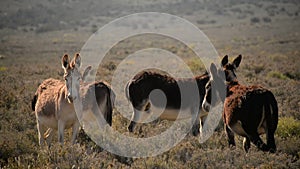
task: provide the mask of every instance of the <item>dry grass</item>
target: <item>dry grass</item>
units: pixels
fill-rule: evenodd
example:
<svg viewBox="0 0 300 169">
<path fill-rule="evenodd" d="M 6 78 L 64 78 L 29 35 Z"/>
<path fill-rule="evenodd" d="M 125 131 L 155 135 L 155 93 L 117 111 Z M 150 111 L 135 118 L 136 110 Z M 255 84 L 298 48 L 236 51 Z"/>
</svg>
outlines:
<svg viewBox="0 0 300 169">
<path fill-rule="evenodd" d="M 127 4 L 121 4 L 111 5 L 108 1 L 101 4 L 95 4 L 91 1 L 84 2 L 62 1 L 56 5 L 44 4 L 31 4 L 34 10 L 18 1 L 15 5 L 3 1 L 3 15 L 1 15 L 0 32 L 1 36 L 0 55 L 0 168 L 299 168 L 300 164 L 300 111 L 299 36 L 298 11 L 299 2 L 284 3 L 252 1 L 247 4 L 241 4 L 227 1 L 222 5 L 213 0 L 205 3 L 185 1 L 167 2 L 163 4 L 154 0 L 143 4 L 138 4 L 134 8 Z M 62 54 L 66 52 L 71 54 L 78 52 L 91 33 L 105 23 L 112 21 L 110 17 L 126 15 L 122 11 L 140 8 L 145 9 L 181 14 L 200 27 L 207 33 L 221 55 L 228 54 L 232 57 L 243 53 L 243 60 L 237 74 L 241 82 L 245 84 L 260 84 L 268 88 L 274 93 L 279 105 L 279 124 L 275 137 L 278 150 L 275 154 L 260 152 L 253 144 L 248 154 L 243 151 L 241 137 L 236 136 L 237 147 L 233 148 L 228 147 L 224 130 L 219 128 L 203 145 L 199 143 L 198 138 L 188 135 L 177 145 L 170 150 L 158 156 L 145 158 L 127 158 L 114 155 L 98 147 L 82 130 L 75 145 L 69 145 L 70 131 L 66 131 L 66 139 L 64 147 L 54 141 L 50 148 L 42 148 L 38 146 L 38 141 L 35 117 L 31 110 L 31 100 L 38 85 L 41 81 L 49 77 L 62 79 L 62 71 L 59 61 Z M 189 48 L 173 39 L 154 35 L 146 35 L 126 39 L 115 46 L 107 55 L 98 71 L 103 76 L 97 77 L 109 81 L 111 76 L 122 59 L 131 54 L 146 47 L 165 49 L 183 58 L 195 74 L 203 74 L 204 68 L 200 61 L 193 58 L 194 54 Z M 137 130 L 130 136 L 143 137 L 156 134 L 166 129 L 171 123 L 167 121 L 158 122 L 137 126 Z M 119 112 L 115 112 L 113 118 L 113 128 L 124 134 L 129 121 L 123 117 Z M 64 10 L 62 3 L 70 6 L 78 10 Z M 86 14 L 98 17 L 92 18 L 85 17 Z M 71 28 L 67 30 L 58 30 L 62 28 Z M 56 21 L 64 19 L 65 23 Z M 92 9 L 87 12 L 88 6 Z M 43 15 L 46 11 L 51 13 Z M 38 16 L 30 18 L 25 16 Z"/>
<path fill-rule="evenodd" d="M 78 144 L 70 145 L 68 139 L 63 147 L 56 142 L 48 149 L 38 147 L 37 133 L 34 114 L 30 110 L 30 101 L 37 86 L 40 81 L 48 77 L 53 77 L 60 78 L 59 65 L 48 65 L 45 72 L 43 63 L 35 64 L 35 68 L 30 62 L 21 64 L 17 62 L 11 62 L 9 58 L 5 61 L 7 69 L 0 72 L 1 76 L 0 85 L 0 117 L 1 121 L 0 132 L 0 143 L 1 167 L 6 168 L 38 168 L 42 167 L 51 168 L 70 168 L 74 167 L 85 168 L 208 168 L 250 168 L 254 167 L 265 168 L 297 168 L 300 164 L 299 155 L 300 151 L 299 146 L 300 140 L 299 121 L 292 118 L 290 114 L 286 113 L 287 118 L 280 118 L 278 129 L 276 133 L 276 140 L 278 147 L 278 152 L 274 154 L 265 153 L 257 150 L 253 145 L 248 154 L 244 153 L 242 146 L 242 137 L 236 137 L 237 143 L 237 148 L 228 148 L 226 138 L 223 130 L 218 130 L 205 144 L 200 144 L 196 138 L 189 135 L 178 145 L 173 148 L 169 151 L 155 157 L 131 159 L 119 157 L 103 150 L 94 143 L 82 132 L 78 139 Z M 123 119 L 119 113 L 115 113 L 113 119 L 113 127 L 122 126 L 120 131 L 125 132 L 129 120 Z M 145 125 L 141 125 L 139 130 L 134 135 L 138 137 L 143 137 L 154 128 L 155 123 Z M 193 59 L 190 63 L 193 69 L 201 68 Z M 110 65 L 115 65 L 112 60 L 105 68 L 109 72 L 114 70 Z M 281 83 L 293 79 L 275 78 Z M 284 97 L 279 97 L 278 102 L 287 97 L 284 93 Z M 170 122 L 164 121 L 159 122 L 166 125 Z M 265 71 L 261 70 L 258 75 Z M 161 128 L 158 132 L 165 129 Z"/>
</svg>

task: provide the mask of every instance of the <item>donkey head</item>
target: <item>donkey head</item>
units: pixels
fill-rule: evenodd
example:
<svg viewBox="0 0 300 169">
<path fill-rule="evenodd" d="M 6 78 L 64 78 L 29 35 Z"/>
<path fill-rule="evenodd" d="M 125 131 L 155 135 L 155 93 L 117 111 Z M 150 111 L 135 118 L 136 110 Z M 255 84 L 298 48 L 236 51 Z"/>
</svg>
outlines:
<svg viewBox="0 0 300 169">
<path fill-rule="evenodd" d="M 222 60 L 221 62 L 221 66 L 222 66 L 225 73 L 226 81 L 227 82 L 235 81 L 237 78 L 235 72 L 236 68 L 238 68 L 242 58 L 242 55 L 237 56 L 230 64 L 228 61 L 228 55 L 225 55 Z"/>
<path fill-rule="evenodd" d="M 81 63 L 81 59 L 79 54 L 76 54 L 72 61 L 70 62 L 69 56 L 67 54 L 62 57 L 62 67 L 64 70 L 64 77 L 66 88 L 66 95 L 65 95 L 68 100 L 69 103 L 71 103 L 77 98 L 79 98 L 79 93 L 80 81 L 82 78 L 81 73 L 80 75 L 79 68 Z"/>
<path fill-rule="evenodd" d="M 219 104 L 220 102 L 225 100 L 226 92 L 225 83 L 225 79 L 224 72 L 223 70 L 219 68 L 219 70 L 217 67 L 213 62 L 210 67 L 210 79 L 206 85 L 205 88 L 205 94 L 204 99 L 202 105 L 203 110 L 207 112 L 210 110 L 210 106 L 214 106 L 213 107 Z"/>
<path fill-rule="evenodd" d="M 235 72 L 236 68 L 239 67 L 240 61 L 241 63 L 242 56 L 240 55 L 234 59 L 230 64 L 228 61 L 228 55 L 224 56 L 221 62 L 221 65 L 223 69 L 219 68 L 218 70 L 217 66 L 213 63 L 211 64 L 210 69 L 210 79 L 208 83 L 206 85 L 206 92 L 202 106 L 203 110 L 205 111 L 209 111 L 211 105 L 212 106 L 216 106 L 220 101 L 224 102 L 226 95 L 226 82 L 228 83 L 229 82 L 236 81 L 237 78 Z M 225 72 L 225 77 L 224 75 Z"/>
</svg>

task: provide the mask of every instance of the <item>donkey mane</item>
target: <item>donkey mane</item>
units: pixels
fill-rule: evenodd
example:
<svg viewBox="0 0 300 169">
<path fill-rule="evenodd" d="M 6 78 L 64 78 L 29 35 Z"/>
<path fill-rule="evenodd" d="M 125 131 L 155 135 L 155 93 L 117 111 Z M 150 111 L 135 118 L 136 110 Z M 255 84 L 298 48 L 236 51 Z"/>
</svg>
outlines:
<svg viewBox="0 0 300 169">
<path fill-rule="evenodd" d="M 170 76 L 164 72 L 158 72 L 151 70 L 144 70 L 146 71 L 142 71 L 135 75 L 131 81 L 132 84 L 137 83 L 144 80 L 145 79 L 147 79 L 151 77 L 155 77 L 157 79 L 161 80 L 161 82 L 170 83 L 168 84 L 177 83 L 177 81 L 182 81 L 193 80 L 197 79 L 200 80 L 205 78 L 209 75 L 207 71 L 205 71 L 205 73 L 201 75 L 196 76 L 192 78 L 180 78 L 176 79 L 171 76 Z"/>
<path fill-rule="evenodd" d="M 250 97 L 248 96 L 260 94 L 265 92 L 268 91 L 267 89 L 260 85 L 255 85 L 249 86 L 241 85 L 238 81 L 234 81 L 232 82 L 231 82 L 226 85 L 227 87 L 227 93 L 226 97 L 228 97 L 234 94 L 235 97 L 242 96 L 243 96 L 244 99 Z M 234 92 L 237 91 L 239 92 Z"/>
<path fill-rule="evenodd" d="M 172 83 L 176 83 L 176 81 L 173 77 L 169 76 L 166 74 L 159 73 L 151 70 L 144 70 L 146 71 L 142 71 L 135 75 L 132 80 L 133 83 L 139 83 L 137 82 L 141 81 L 145 79 L 148 79 L 150 77 L 154 77 L 163 81 L 163 82 Z"/>
</svg>

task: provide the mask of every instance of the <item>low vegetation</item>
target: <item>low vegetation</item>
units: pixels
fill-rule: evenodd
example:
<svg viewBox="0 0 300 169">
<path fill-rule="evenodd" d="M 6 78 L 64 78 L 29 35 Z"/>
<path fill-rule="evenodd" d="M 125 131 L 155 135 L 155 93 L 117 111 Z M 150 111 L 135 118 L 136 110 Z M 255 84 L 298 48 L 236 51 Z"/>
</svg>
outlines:
<svg viewBox="0 0 300 169">
<path fill-rule="evenodd" d="M 156 157 L 140 158 L 127 158 L 114 155 L 98 147 L 82 130 L 79 136 L 77 145 L 70 145 L 70 129 L 67 133 L 65 144 L 64 146 L 54 142 L 50 148 L 42 148 L 38 146 L 37 130 L 36 128 L 35 117 L 30 108 L 30 102 L 34 92 L 39 82 L 47 77 L 45 76 L 60 78 L 56 70 L 60 67 L 55 65 L 48 67 L 49 73 L 39 80 L 31 80 L 31 83 L 26 82 L 34 72 L 39 71 L 32 67 L 28 67 L 20 73 L 22 66 L 18 66 L 17 63 L 7 63 L 9 68 L 0 72 L 2 78 L 0 80 L 0 117 L 1 121 L 0 132 L 1 135 L 0 140 L 0 165 L 4 168 L 38 168 L 42 167 L 53 168 L 57 167 L 62 168 L 131 168 L 202 168 L 206 167 L 229 168 L 255 167 L 268 168 L 297 168 L 300 164 L 299 156 L 300 154 L 300 121 L 288 115 L 287 113 L 285 117 L 280 117 L 278 128 L 275 134 L 278 150 L 275 154 L 264 153 L 258 150 L 252 145 L 248 154 L 243 151 L 241 137 L 236 136 L 237 144 L 237 148 L 229 148 L 222 127 L 217 130 L 209 140 L 202 144 L 198 143 L 198 138 L 189 135 L 180 143 L 170 150 Z M 125 132 L 129 122 L 116 111 L 113 118 L 113 128 L 118 128 L 118 131 Z M 143 137 L 154 128 L 156 123 L 165 123 L 167 127 L 169 122 L 164 121 L 144 125 L 140 125 L 134 135 L 138 137 Z M 201 69 L 202 67 L 197 60 L 186 61 L 192 70 Z M 107 71 L 115 71 L 111 66 L 106 66 Z M 277 78 L 282 82 L 293 79 Z M 115 65 L 113 61 L 108 65 Z M 279 107 L 281 111 L 283 107 Z"/>
<path fill-rule="evenodd" d="M 283 117 L 279 119 L 278 127 L 277 131 L 277 135 L 283 138 L 287 138 L 292 137 L 300 138 L 300 121 L 293 119 L 295 118 L 289 117 Z"/>
</svg>

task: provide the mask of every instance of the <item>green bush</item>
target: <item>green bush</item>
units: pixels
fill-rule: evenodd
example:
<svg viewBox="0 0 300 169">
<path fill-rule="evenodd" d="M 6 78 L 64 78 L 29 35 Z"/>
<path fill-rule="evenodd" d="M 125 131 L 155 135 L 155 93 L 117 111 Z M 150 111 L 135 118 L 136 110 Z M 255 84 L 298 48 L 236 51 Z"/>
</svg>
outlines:
<svg viewBox="0 0 300 169">
<path fill-rule="evenodd" d="M 281 137 L 285 138 L 293 136 L 298 137 L 300 137 L 300 121 L 293 119 L 295 118 L 289 117 L 283 117 L 281 118 L 280 118 L 278 123 L 277 134 Z"/>
<path fill-rule="evenodd" d="M 188 60 L 187 65 L 188 63 L 189 69 L 190 67 L 191 71 L 196 72 L 200 72 L 205 70 L 205 68 L 203 64 L 200 59 L 196 58 L 191 58 L 193 59 Z"/>
<path fill-rule="evenodd" d="M 276 71 L 270 71 L 268 74 L 269 77 L 271 77 L 283 80 L 290 79 L 288 77 L 280 72 Z"/>
</svg>

